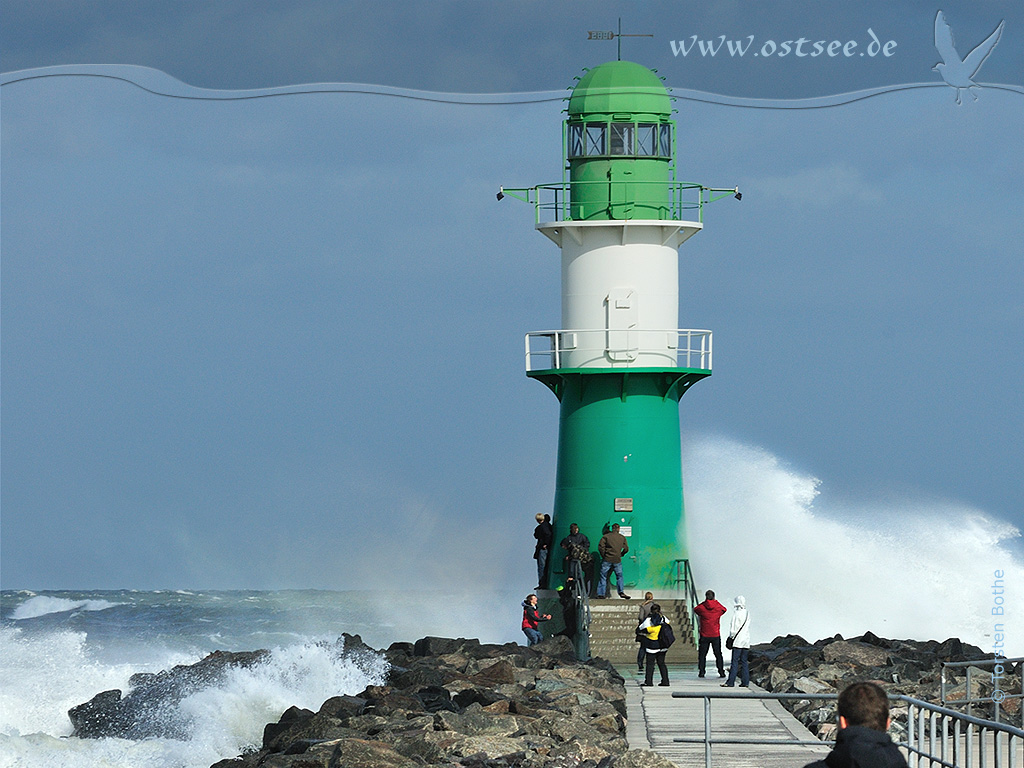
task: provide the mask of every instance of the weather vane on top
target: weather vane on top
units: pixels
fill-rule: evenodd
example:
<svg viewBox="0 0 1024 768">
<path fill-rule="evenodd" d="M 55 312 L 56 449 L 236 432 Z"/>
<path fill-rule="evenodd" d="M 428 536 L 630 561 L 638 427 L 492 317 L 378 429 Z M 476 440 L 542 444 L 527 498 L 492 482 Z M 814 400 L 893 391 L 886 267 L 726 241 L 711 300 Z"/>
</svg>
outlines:
<svg viewBox="0 0 1024 768">
<path fill-rule="evenodd" d="M 646 37 L 653 38 L 654 34 L 623 34 L 621 30 L 621 16 L 618 20 L 618 32 L 608 31 L 588 31 L 588 40 L 609 40 L 616 39 L 617 43 L 617 59 L 621 61 L 621 37 Z"/>
</svg>

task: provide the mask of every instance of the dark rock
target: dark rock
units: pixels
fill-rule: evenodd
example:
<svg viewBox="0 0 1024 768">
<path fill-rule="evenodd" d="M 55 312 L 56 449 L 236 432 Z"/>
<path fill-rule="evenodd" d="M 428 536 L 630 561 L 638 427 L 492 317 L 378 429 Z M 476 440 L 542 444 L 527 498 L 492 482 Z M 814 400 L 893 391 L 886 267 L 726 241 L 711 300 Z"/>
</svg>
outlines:
<svg viewBox="0 0 1024 768">
<path fill-rule="evenodd" d="M 516 677 L 515 668 L 508 660 L 500 660 L 483 669 L 471 678 L 476 682 L 487 684 L 491 684 L 516 683 Z"/>
<path fill-rule="evenodd" d="M 114 737 L 137 739 L 156 737 L 187 738 L 189 731 L 189 721 L 177 711 L 177 705 L 187 696 L 205 688 L 219 684 L 231 668 L 253 666 L 266 660 L 269 650 L 237 653 L 216 651 L 195 664 L 177 666 L 172 669 L 158 673 L 133 675 L 134 688 L 124 697 L 119 690 L 103 692 L 84 704 L 72 708 L 68 713 L 74 728 L 73 735 L 80 738 L 95 738 Z"/>
<path fill-rule="evenodd" d="M 796 636 L 779 637 L 771 644 L 757 646 L 751 650 L 751 673 L 753 681 L 775 692 L 817 692 L 840 691 L 852 682 L 873 681 L 883 686 L 889 693 L 906 695 L 923 700 L 938 703 L 941 662 L 986 658 L 984 652 L 955 638 L 943 642 L 887 639 L 867 632 L 852 640 L 845 640 L 839 635 L 810 644 Z M 834 738 L 834 728 L 828 726 L 835 718 L 833 704 L 826 706 L 812 700 L 795 700 L 782 703 L 813 731 L 825 738 Z M 952 670 L 946 670 L 947 690 L 962 696 L 967 694 L 964 675 L 954 678 Z M 894 734 L 906 729 L 906 708 L 895 707 L 892 711 Z M 978 669 L 974 693 L 985 693 L 981 682 L 991 676 Z M 975 705 L 975 714 L 990 716 L 983 705 Z"/>
<path fill-rule="evenodd" d="M 322 705 L 319 711 L 319 714 L 334 718 L 343 719 L 356 716 L 363 714 L 367 704 L 367 700 L 359 697 L 344 695 L 346 696 L 338 696 L 327 699 Z"/>
<path fill-rule="evenodd" d="M 453 702 L 449 691 L 442 687 L 438 686 L 427 686 L 416 691 L 415 695 L 427 712 L 435 713 L 441 711 L 449 711 L 456 712 L 461 708 Z"/>
<path fill-rule="evenodd" d="M 855 641 L 845 641 L 841 640 L 829 643 L 822 648 L 822 654 L 825 661 L 830 663 L 836 661 L 853 663 L 867 667 L 884 665 L 888 662 L 889 654 L 887 650 L 874 645 L 870 645 Z"/>
<path fill-rule="evenodd" d="M 461 652 L 468 647 L 480 647 L 479 641 L 474 639 L 470 640 L 463 638 L 444 638 L 428 636 L 415 641 L 413 655 L 421 657 L 426 656 L 437 656 Z"/>
<path fill-rule="evenodd" d="M 377 741 L 352 738 L 340 740 L 335 746 L 331 759 L 331 765 L 340 768 L 419 768 L 417 763 L 394 750 L 390 745 Z"/>
<path fill-rule="evenodd" d="M 262 750 L 225 763 L 221 768 L 369 768 L 392 766 L 432 765 L 453 768 L 598 768 L 629 768 L 645 764 L 642 757 L 615 763 L 612 758 L 629 756 L 625 736 L 625 694 L 622 677 L 604 660 L 596 659 L 584 664 L 575 661 L 571 644 L 564 638 L 554 638 L 530 648 L 513 644 L 488 645 L 472 639 L 425 637 L 413 644 L 393 644 L 385 654 L 393 666 L 387 685 L 368 687 L 357 696 L 339 696 L 326 700 L 317 713 L 292 707 L 275 723 L 267 726 Z M 369 652 L 348 635 L 340 642 L 351 653 Z"/>
<path fill-rule="evenodd" d="M 277 723 L 269 723 L 265 726 L 263 736 L 263 746 L 273 751 L 284 751 L 273 748 L 281 735 L 303 725 L 314 717 L 314 713 L 310 710 L 291 707 L 282 714 Z"/>
</svg>

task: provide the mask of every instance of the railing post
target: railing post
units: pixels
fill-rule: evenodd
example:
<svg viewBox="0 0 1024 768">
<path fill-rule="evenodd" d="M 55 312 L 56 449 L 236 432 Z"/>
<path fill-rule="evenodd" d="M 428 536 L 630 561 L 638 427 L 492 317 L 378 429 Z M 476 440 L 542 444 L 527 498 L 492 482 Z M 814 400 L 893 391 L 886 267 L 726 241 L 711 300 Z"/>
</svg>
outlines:
<svg viewBox="0 0 1024 768">
<path fill-rule="evenodd" d="M 930 713 L 929 718 L 929 754 L 930 758 L 934 758 L 935 752 L 936 730 L 936 713 Z M 929 764 L 930 766 L 934 764 L 934 759 L 930 759 Z"/>
<path fill-rule="evenodd" d="M 941 739 L 940 746 L 940 759 L 942 762 L 946 762 L 949 755 L 948 745 L 949 747 L 948 721 L 948 716 L 944 715 L 940 718 Z"/>
<path fill-rule="evenodd" d="M 942 662 L 940 666 L 940 705 L 946 708 L 946 678 L 945 674 L 946 670 L 946 663 Z"/>
<path fill-rule="evenodd" d="M 711 702 L 710 697 L 704 696 L 704 720 L 705 742 L 705 768 L 712 768 L 711 755 Z"/>
<path fill-rule="evenodd" d="M 967 666 L 966 687 L 966 694 L 968 702 L 967 705 L 967 713 L 969 716 L 973 716 L 973 704 L 971 672 L 971 667 Z"/>
<path fill-rule="evenodd" d="M 916 722 L 916 728 L 918 728 L 918 754 L 916 754 L 917 759 L 914 762 L 920 766 L 922 757 L 921 753 L 925 751 L 925 711 L 918 707 L 918 722 Z M 907 722 L 907 726 L 909 726 L 910 722 Z"/>
</svg>

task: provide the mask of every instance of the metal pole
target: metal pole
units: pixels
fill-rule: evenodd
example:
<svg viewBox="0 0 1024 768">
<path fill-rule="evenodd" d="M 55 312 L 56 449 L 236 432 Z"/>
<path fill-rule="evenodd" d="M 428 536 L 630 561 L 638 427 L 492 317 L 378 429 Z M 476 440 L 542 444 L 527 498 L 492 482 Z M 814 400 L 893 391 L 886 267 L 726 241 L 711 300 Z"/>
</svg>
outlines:
<svg viewBox="0 0 1024 768">
<path fill-rule="evenodd" d="M 711 726 L 710 721 L 711 713 L 710 709 L 711 703 L 709 697 L 704 697 L 704 720 L 705 742 L 705 768 L 712 768 L 711 757 Z"/>
<path fill-rule="evenodd" d="M 931 713 L 929 717 L 929 755 L 933 757 L 935 753 L 936 731 L 936 717 L 935 713 Z M 931 761 L 930 765 L 934 763 Z"/>
</svg>

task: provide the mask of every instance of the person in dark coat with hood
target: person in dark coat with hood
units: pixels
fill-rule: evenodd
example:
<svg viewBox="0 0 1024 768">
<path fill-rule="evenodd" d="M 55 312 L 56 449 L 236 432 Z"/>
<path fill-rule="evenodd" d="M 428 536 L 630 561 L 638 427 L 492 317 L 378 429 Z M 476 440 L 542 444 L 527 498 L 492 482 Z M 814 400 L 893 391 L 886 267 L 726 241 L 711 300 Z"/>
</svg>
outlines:
<svg viewBox="0 0 1024 768">
<path fill-rule="evenodd" d="M 841 692 L 838 698 L 839 730 L 835 746 L 830 754 L 821 760 L 809 764 L 804 768 L 908 768 L 905 759 L 887 733 L 890 722 L 888 701 L 885 691 L 875 683 L 859 682 L 850 685 Z"/>
<path fill-rule="evenodd" d="M 549 557 L 553 536 L 553 530 L 550 520 L 550 515 L 538 513 L 535 517 L 537 524 L 534 531 L 534 536 L 536 540 L 534 558 L 537 562 L 538 581 L 536 589 L 543 589 L 545 584 L 546 568 Z"/>
</svg>

